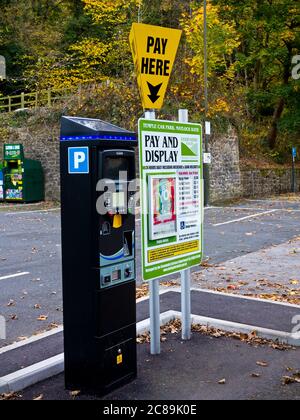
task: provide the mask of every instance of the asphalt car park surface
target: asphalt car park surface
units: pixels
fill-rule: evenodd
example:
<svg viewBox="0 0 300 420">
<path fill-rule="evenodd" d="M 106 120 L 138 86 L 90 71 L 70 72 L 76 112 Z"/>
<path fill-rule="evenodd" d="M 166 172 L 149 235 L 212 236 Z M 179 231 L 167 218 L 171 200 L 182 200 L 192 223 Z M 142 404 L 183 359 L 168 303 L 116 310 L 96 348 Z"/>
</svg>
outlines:
<svg viewBox="0 0 300 420">
<path fill-rule="evenodd" d="M 216 338 L 193 332 L 193 340 L 186 342 L 182 342 L 178 334 L 168 335 L 162 345 L 162 351 L 159 357 L 149 355 L 149 344 L 138 345 L 138 378 L 131 383 L 107 395 L 104 399 L 111 401 L 129 401 L 142 400 L 163 400 L 167 401 L 188 400 L 285 400 L 290 399 L 299 400 L 299 384 L 287 385 L 282 384 L 283 377 L 298 369 L 299 363 L 299 350 L 278 351 L 266 346 L 254 347 L 230 338 Z M 97 397 L 76 392 L 75 395 L 65 390 L 63 373 L 31 387 L 19 393 L 20 399 L 29 400 L 39 398 L 45 400 L 97 399 Z"/>
<path fill-rule="evenodd" d="M 60 220 L 60 210 L 55 208 L 39 210 L 39 206 L 9 207 L 0 205 L 0 315 L 4 316 L 7 322 L 7 340 L 0 340 L 0 347 L 20 339 L 62 324 L 62 301 Z M 210 207 L 205 210 L 204 243 L 205 254 L 211 264 L 217 264 L 273 245 L 280 244 L 300 235 L 300 201 L 281 198 L 274 200 L 249 200 L 226 207 Z M 140 219 L 138 215 L 137 220 L 137 246 L 139 255 L 141 246 L 140 239 Z M 137 267 L 140 273 L 140 262 L 138 257 Z M 76 226 L 74 226 L 74 241 L 76 237 Z M 138 283 L 142 282 L 138 276 Z"/>
</svg>

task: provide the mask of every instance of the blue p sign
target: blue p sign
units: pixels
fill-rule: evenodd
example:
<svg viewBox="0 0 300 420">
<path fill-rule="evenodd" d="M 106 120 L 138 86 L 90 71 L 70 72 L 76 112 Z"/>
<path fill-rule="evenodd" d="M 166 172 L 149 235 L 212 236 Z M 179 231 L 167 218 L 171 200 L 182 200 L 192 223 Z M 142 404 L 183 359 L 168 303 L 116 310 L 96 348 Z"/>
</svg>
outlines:
<svg viewBox="0 0 300 420">
<path fill-rule="evenodd" d="M 69 174 L 88 174 L 89 172 L 89 148 L 87 147 L 72 147 L 68 149 L 69 172 Z"/>
</svg>

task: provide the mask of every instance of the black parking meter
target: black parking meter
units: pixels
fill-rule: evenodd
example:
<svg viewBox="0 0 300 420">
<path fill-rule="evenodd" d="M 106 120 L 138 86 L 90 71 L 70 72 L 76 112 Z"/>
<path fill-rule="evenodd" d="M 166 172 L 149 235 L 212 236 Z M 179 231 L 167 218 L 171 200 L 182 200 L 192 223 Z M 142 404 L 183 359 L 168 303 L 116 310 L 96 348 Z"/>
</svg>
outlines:
<svg viewBox="0 0 300 420">
<path fill-rule="evenodd" d="M 135 134 L 99 120 L 70 117 L 63 117 L 61 129 L 61 194 L 62 216 L 62 248 L 64 319 L 65 376 L 67 389 L 75 389 L 104 395 L 113 389 L 130 381 L 136 376 L 136 337 L 135 252 L 135 150 L 137 139 Z"/>
</svg>

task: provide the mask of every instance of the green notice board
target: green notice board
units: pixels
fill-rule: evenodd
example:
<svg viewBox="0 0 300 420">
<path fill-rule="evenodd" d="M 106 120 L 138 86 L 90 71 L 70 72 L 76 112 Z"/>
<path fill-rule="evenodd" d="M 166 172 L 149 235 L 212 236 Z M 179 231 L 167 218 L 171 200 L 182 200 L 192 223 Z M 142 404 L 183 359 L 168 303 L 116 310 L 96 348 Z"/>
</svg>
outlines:
<svg viewBox="0 0 300 420">
<path fill-rule="evenodd" d="M 141 119 L 139 125 L 140 168 L 141 184 L 141 215 L 142 237 L 142 276 L 145 281 L 163 277 L 200 264 L 202 260 L 203 250 L 203 190 L 202 135 L 202 126 L 197 124 Z"/>
<path fill-rule="evenodd" d="M 13 144 L 5 144 L 4 147 L 4 160 L 23 160 L 24 158 L 23 146 L 21 144 L 17 144 L 11 145 Z"/>
</svg>

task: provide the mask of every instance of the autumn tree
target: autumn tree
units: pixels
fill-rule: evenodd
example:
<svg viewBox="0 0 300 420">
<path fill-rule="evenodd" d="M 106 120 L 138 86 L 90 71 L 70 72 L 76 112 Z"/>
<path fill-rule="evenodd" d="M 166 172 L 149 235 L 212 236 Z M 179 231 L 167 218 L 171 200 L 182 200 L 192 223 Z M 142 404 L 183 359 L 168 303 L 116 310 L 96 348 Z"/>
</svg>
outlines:
<svg viewBox="0 0 300 420">
<path fill-rule="evenodd" d="M 290 114 L 295 113 L 299 123 L 299 102 L 296 98 L 298 88 L 291 77 L 291 69 L 292 57 L 300 50 L 300 7 L 299 2 L 292 0 L 242 0 L 238 1 L 228 0 L 214 0 L 213 3 L 222 9 L 222 18 L 224 22 L 234 22 L 241 39 L 241 45 L 233 59 L 235 62 L 239 61 L 239 75 L 244 78 L 244 83 L 247 89 L 248 108 L 253 119 L 257 121 L 262 117 L 271 117 L 266 141 L 271 149 L 275 148 L 278 135 L 278 130 L 282 121 L 283 117 L 291 122 Z M 298 107 L 294 107 L 298 101 Z"/>
<path fill-rule="evenodd" d="M 8 80 L 0 82 L 1 94 L 17 93 L 21 91 L 32 90 L 76 88 L 80 85 L 100 85 L 104 80 L 108 87 L 113 85 L 115 99 L 120 92 L 132 100 L 135 96 L 128 94 L 136 89 L 134 70 L 128 39 L 132 21 L 183 29 L 184 34 L 180 45 L 163 111 L 165 117 L 174 115 L 175 108 L 186 107 L 192 110 L 191 118 L 201 120 L 204 114 L 203 35 L 203 1 L 197 0 L 2 0 L 0 8 L 0 55 L 6 56 Z M 239 129 L 241 139 L 246 138 L 248 144 L 260 144 L 275 157 L 281 146 L 287 150 L 300 133 L 300 114 L 299 81 L 291 78 L 291 64 L 293 55 L 299 54 L 300 48 L 299 27 L 300 23 L 299 0 L 208 0 L 209 109 L 211 118 L 222 123 L 229 121 Z"/>
</svg>

